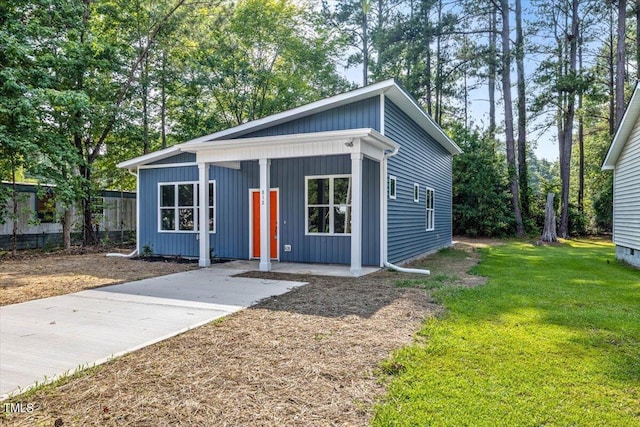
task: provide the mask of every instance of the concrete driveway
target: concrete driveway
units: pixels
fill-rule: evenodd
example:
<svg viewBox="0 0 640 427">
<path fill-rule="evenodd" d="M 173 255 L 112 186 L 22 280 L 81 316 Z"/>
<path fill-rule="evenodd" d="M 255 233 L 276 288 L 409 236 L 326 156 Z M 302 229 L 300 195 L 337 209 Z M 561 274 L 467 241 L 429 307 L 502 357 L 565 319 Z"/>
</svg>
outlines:
<svg viewBox="0 0 640 427">
<path fill-rule="evenodd" d="M 50 381 L 61 375 L 108 361 L 113 358 L 163 340 L 247 307 L 266 297 L 282 294 L 305 283 L 298 282 L 230 277 L 242 271 L 223 264 L 218 266 L 89 290 L 71 294 L 0 307 L 0 401 L 8 395 L 45 381 Z"/>
</svg>

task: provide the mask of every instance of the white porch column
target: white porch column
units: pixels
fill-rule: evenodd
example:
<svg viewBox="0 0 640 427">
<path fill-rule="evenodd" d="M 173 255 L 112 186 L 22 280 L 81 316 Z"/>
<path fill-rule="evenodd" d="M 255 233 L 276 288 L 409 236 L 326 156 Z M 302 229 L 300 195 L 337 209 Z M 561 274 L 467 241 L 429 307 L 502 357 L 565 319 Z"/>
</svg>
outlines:
<svg viewBox="0 0 640 427">
<path fill-rule="evenodd" d="M 210 256 L 210 242 L 209 225 L 209 211 L 208 207 L 209 197 L 209 187 L 208 183 L 209 171 L 209 163 L 198 163 L 199 175 L 199 193 L 197 197 L 199 198 L 199 267 L 209 267 L 211 263 Z"/>
<path fill-rule="evenodd" d="M 350 271 L 353 276 L 359 276 L 362 271 L 362 173 L 363 153 L 351 153 L 352 197 L 351 213 L 352 217 L 351 230 L 351 264 Z"/>
<path fill-rule="evenodd" d="M 271 159 L 259 159 L 260 175 L 260 254 L 259 271 L 271 271 L 270 250 L 270 169 Z"/>
</svg>

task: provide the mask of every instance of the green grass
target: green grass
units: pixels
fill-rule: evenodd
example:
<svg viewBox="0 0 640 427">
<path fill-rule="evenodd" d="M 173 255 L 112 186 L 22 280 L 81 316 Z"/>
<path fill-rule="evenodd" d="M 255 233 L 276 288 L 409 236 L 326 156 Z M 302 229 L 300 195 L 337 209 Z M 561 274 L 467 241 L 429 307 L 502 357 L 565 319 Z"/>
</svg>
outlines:
<svg viewBox="0 0 640 427">
<path fill-rule="evenodd" d="M 490 277 L 486 285 L 470 289 L 447 286 L 432 286 L 438 300 L 446 306 L 447 314 L 440 318 L 427 320 L 414 344 L 400 350 L 382 366 L 382 372 L 390 377 L 387 398 L 376 407 L 373 426 L 640 426 L 640 272 L 615 262 L 612 244 L 595 241 L 572 241 L 556 246 L 535 246 L 524 243 L 515 243 L 483 250 L 481 263 L 472 272 Z"/>
</svg>

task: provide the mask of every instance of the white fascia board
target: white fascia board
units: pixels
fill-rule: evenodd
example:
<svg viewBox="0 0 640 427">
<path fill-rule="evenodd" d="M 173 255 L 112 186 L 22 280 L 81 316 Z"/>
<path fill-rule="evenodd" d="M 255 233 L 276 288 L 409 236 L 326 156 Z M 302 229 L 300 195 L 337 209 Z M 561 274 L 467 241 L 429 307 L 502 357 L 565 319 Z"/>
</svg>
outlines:
<svg viewBox="0 0 640 427">
<path fill-rule="evenodd" d="M 349 143 L 356 139 L 360 139 L 383 150 L 393 150 L 399 145 L 389 138 L 370 128 L 359 128 L 346 130 L 282 135 L 234 139 L 209 141 L 205 142 L 191 142 L 180 144 L 177 146 L 182 151 L 195 153 L 205 150 L 220 150 L 231 149 L 235 150 L 242 149 L 250 150 L 255 148 L 276 147 L 280 147 L 284 145 L 303 144 L 309 144 L 325 142 L 339 142 L 344 144 Z"/>
<path fill-rule="evenodd" d="M 622 151 L 631 133 L 640 114 L 640 89 L 637 83 L 635 89 L 616 132 L 601 169 L 604 170 L 613 170 Z"/>
<path fill-rule="evenodd" d="M 129 169 L 135 169 L 139 166 L 164 159 L 172 156 L 179 153 L 180 151 L 177 146 L 173 146 L 158 151 L 141 156 L 119 163 L 116 165 L 118 168 Z"/>
<path fill-rule="evenodd" d="M 272 126 L 314 113 L 321 112 L 339 106 L 365 99 L 371 96 L 371 94 L 382 92 L 387 89 L 397 85 L 394 79 L 390 79 L 370 85 L 348 92 L 314 102 L 279 113 L 260 119 L 252 121 L 221 131 L 190 140 L 184 143 L 200 143 L 232 137 L 250 131 L 256 131 L 266 127 Z"/>
</svg>

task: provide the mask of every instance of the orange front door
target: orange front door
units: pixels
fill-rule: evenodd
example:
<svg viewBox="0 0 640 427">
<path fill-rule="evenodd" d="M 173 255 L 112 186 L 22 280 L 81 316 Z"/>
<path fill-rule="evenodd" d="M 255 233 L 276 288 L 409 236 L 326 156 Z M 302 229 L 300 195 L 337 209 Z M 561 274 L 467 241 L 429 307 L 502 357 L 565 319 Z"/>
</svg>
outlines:
<svg viewBox="0 0 640 427">
<path fill-rule="evenodd" d="M 270 243 L 270 258 L 274 259 L 278 257 L 277 222 L 278 224 L 278 194 L 277 190 L 270 190 L 270 225 L 269 229 Z M 260 257 L 260 191 L 252 191 L 252 257 L 256 258 Z"/>
</svg>

